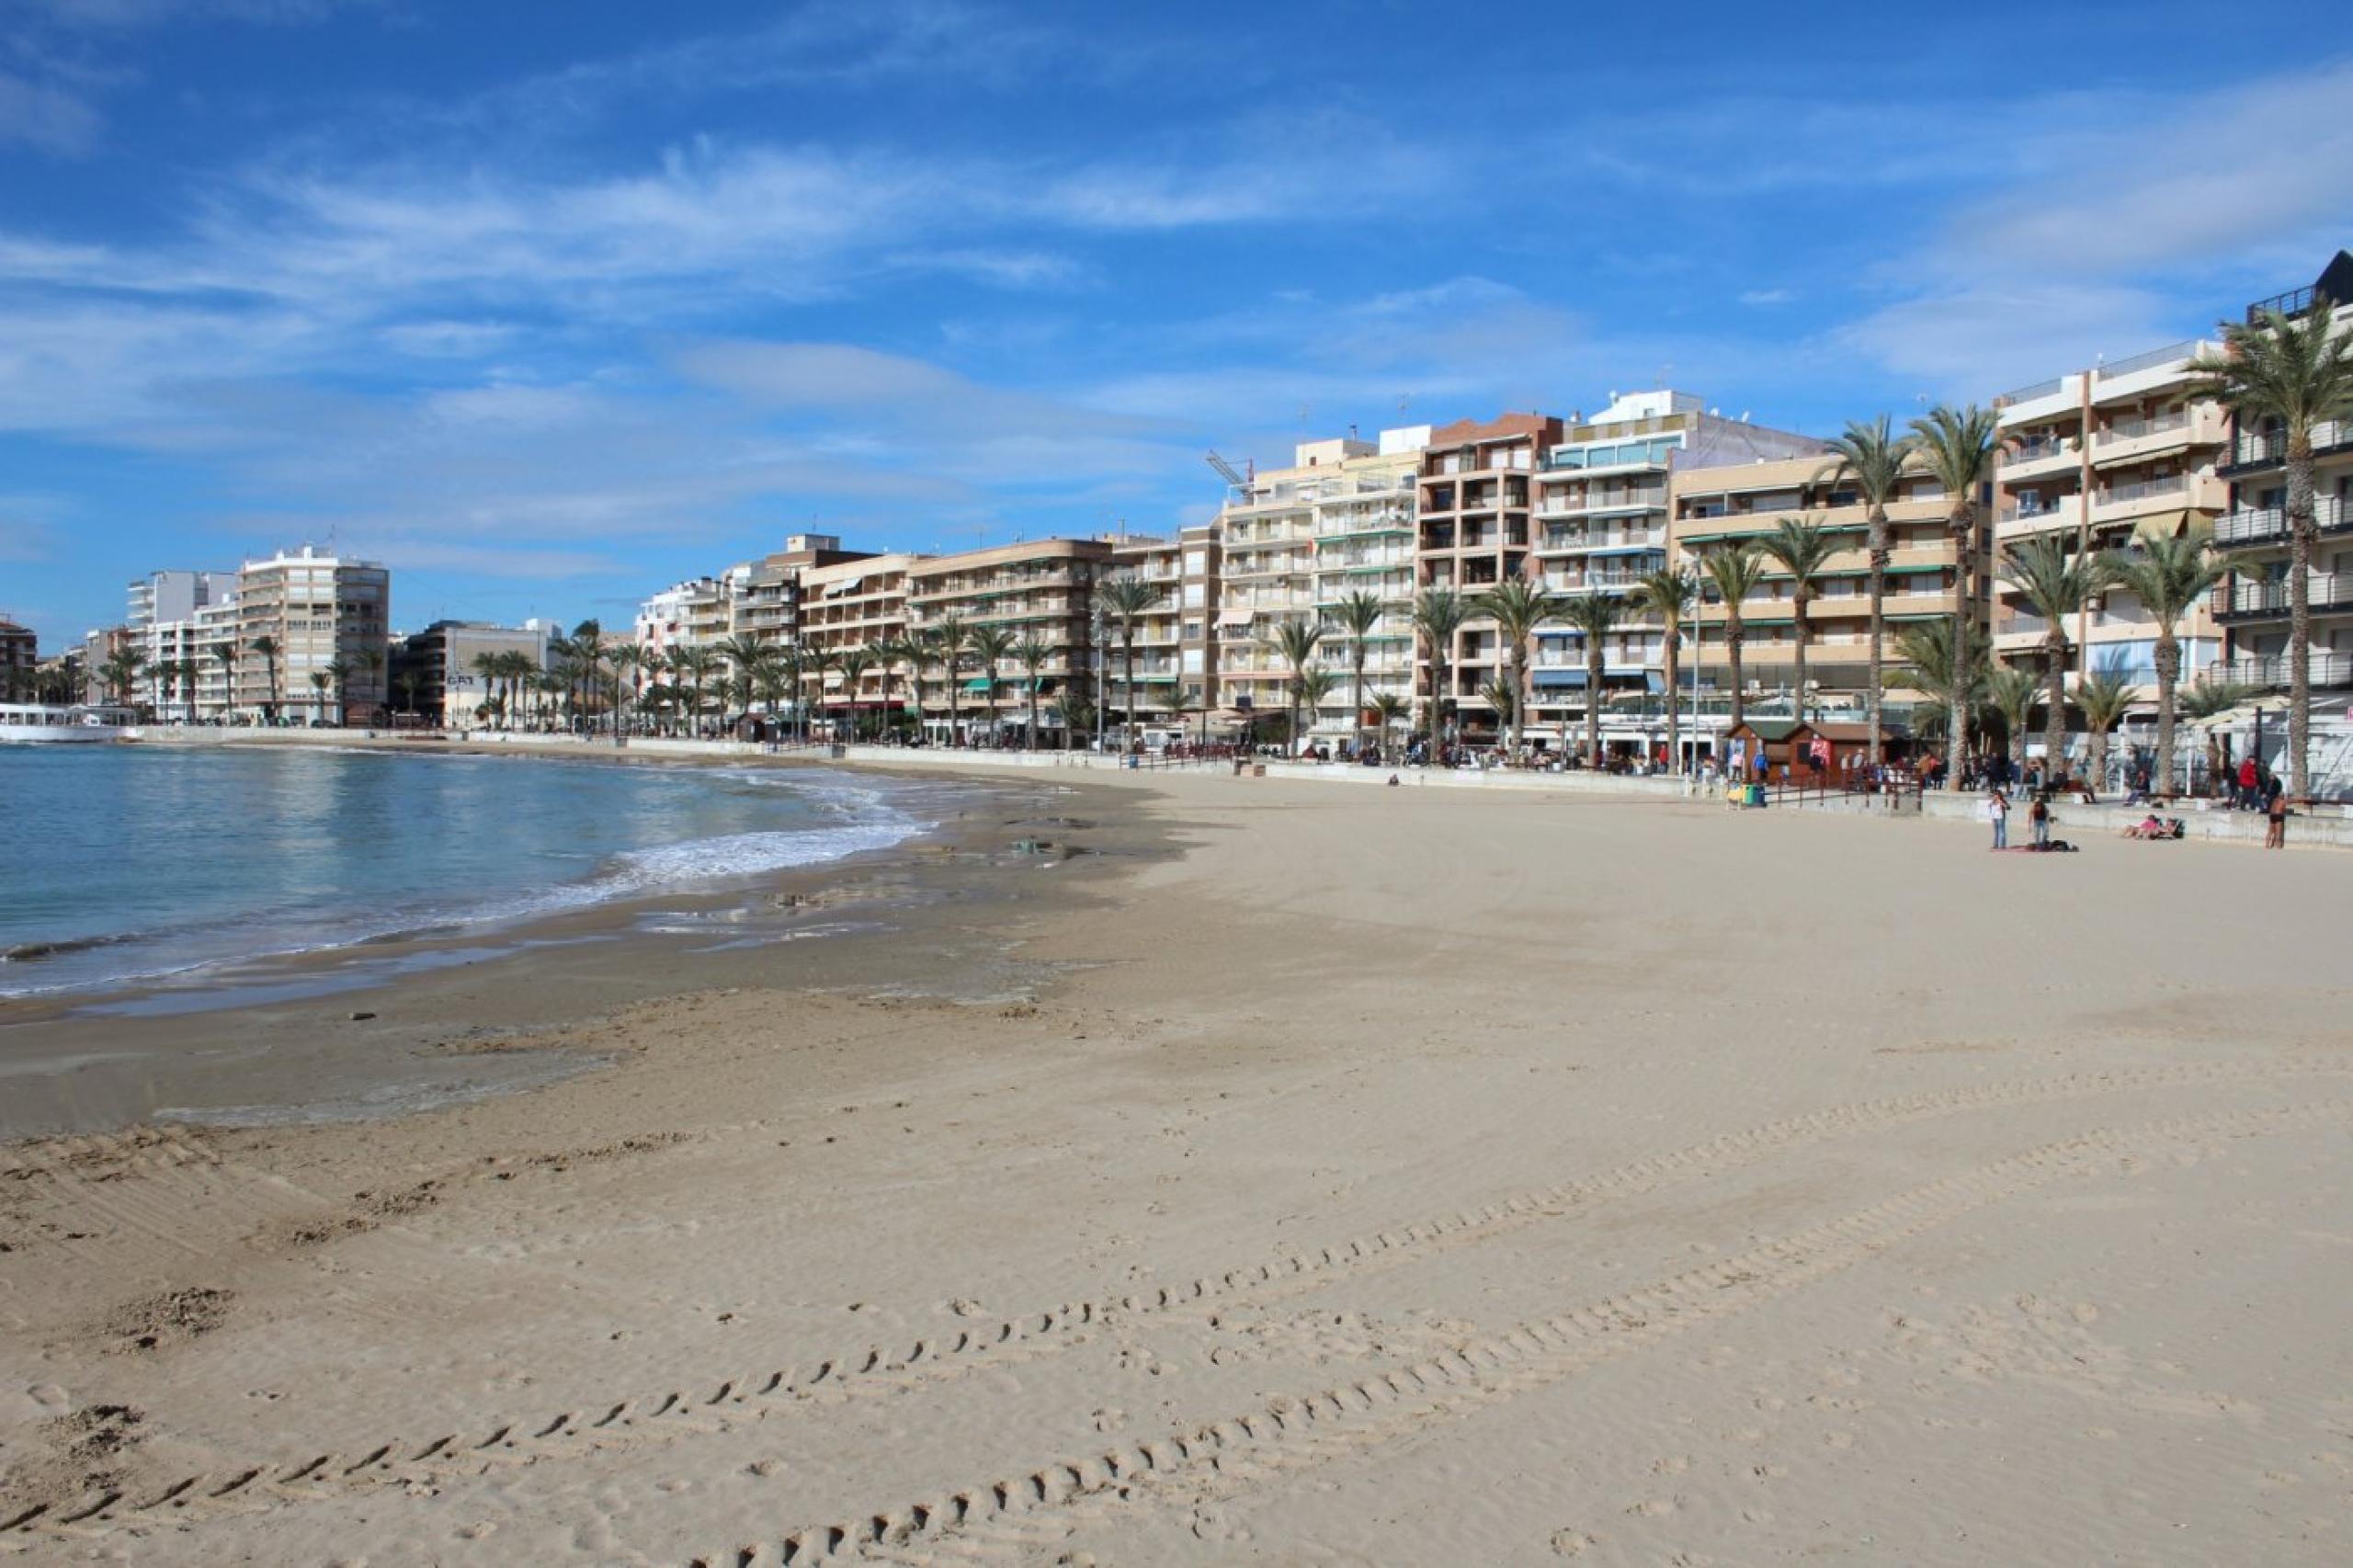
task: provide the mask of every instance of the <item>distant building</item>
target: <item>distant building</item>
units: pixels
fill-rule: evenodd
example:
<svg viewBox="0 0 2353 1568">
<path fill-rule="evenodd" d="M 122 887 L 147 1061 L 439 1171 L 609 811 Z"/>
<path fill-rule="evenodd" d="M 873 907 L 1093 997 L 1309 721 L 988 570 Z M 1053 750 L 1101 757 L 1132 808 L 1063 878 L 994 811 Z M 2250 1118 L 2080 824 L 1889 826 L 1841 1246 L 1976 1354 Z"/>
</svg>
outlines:
<svg viewBox="0 0 2353 1568">
<path fill-rule="evenodd" d="M 2231 680 L 2278 690 L 2290 686 L 2289 620 L 2290 613 L 2284 434 L 2274 425 L 2251 427 L 2234 419 L 2220 474 L 2229 496 L 2214 538 L 2233 573 L 2216 601 L 2217 616 L 2227 640 L 2222 674 Z M 2314 692 L 2328 691 L 2331 710 L 2340 710 L 2346 687 L 2353 687 L 2353 410 L 2321 424 L 2314 434 L 2315 518 L 2319 538 L 2306 587 L 2311 618 L 2310 681 Z M 2309 314 L 2324 298 L 2333 306 L 2333 331 L 2353 333 L 2353 255 L 2341 250 L 2312 285 L 2248 306 L 2245 320 L 2258 326 L 2270 310 L 2295 319 Z"/>
<path fill-rule="evenodd" d="M 1040 677 L 1060 690 L 1091 666 L 1096 643 L 1093 624 L 1095 585 L 1108 572 L 1113 546 L 1103 540 L 1051 539 L 995 547 L 920 561 L 908 568 L 907 608 L 910 630 L 919 635 L 955 616 L 968 630 L 1004 629 L 1017 639 L 1037 638 L 1051 650 Z M 965 736 L 1027 725 L 1026 676 L 1006 665 L 985 675 L 968 655 L 952 673 L 938 664 L 926 668 L 920 699 L 926 726 L 945 735 L 952 717 Z M 1051 728 L 1062 725 L 1059 705 L 1040 715 Z M 951 700 L 948 683 L 952 678 L 959 688 Z"/>
<path fill-rule="evenodd" d="M 1547 454 L 1565 439 L 1567 426 L 1556 415 L 1506 413 L 1492 422 L 1464 420 L 1432 431 L 1418 472 L 1416 587 L 1449 589 L 1471 599 L 1509 578 L 1529 576 L 1533 530 L 1534 479 Z M 1455 633 L 1449 654 L 1448 689 L 1427 691 L 1428 699 L 1451 709 L 1454 727 L 1467 739 L 1486 743 L 1501 739 L 1501 717 L 1483 691 L 1506 668 L 1507 657 L 1492 619 L 1473 616 Z M 1434 687 L 1437 673 L 1425 657 L 1417 684 Z"/>
<path fill-rule="evenodd" d="M 412 714 L 437 727 L 472 723 L 493 697 L 493 680 L 479 668 L 481 659 L 512 653 L 524 654 L 536 671 L 548 668 L 550 644 L 558 629 L 551 623 L 530 619 L 519 627 L 504 627 L 493 623 L 443 619 L 406 637 L 392 648 L 391 673 L 391 705 L 395 714 Z"/>
<path fill-rule="evenodd" d="M 234 710 L 265 720 L 343 717 L 361 722 L 384 705 L 388 689 L 390 573 L 379 563 L 345 559 L 307 547 L 244 563 L 238 574 L 236 626 L 239 652 L 234 672 Z M 254 645 L 266 636 L 275 644 L 275 653 L 265 654 Z"/>
<path fill-rule="evenodd" d="M 10 619 L 0 619 L 0 693 L 14 700 L 29 695 L 40 662 L 36 634 L 30 629 Z"/>
<path fill-rule="evenodd" d="M 144 659 L 138 684 L 138 699 L 165 720 L 217 718 L 224 705 L 225 683 L 210 646 L 221 626 L 221 613 L 235 604 L 237 577 L 234 573 L 162 569 L 132 581 L 128 586 L 126 624 Z M 213 703 L 209 711 L 205 705 L 208 678 Z M 212 618 L 201 619 L 207 609 L 216 612 Z"/>
</svg>

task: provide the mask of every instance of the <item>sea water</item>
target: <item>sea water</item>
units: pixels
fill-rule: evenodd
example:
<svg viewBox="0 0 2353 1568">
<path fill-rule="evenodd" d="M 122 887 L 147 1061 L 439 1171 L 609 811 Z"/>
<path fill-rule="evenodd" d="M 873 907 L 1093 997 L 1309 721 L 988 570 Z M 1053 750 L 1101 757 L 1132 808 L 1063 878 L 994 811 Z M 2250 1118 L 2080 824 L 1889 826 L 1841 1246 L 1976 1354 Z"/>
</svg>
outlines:
<svg viewBox="0 0 2353 1568">
<path fill-rule="evenodd" d="M 328 747 L 0 746 L 0 996 L 108 989 L 171 975 L 183 983 L 244 960 L 526 920 L 619 898 L 715 886 L 892 845 L 923 830 L 919 793 L 895 782 L 755 767 L 673 767 L 517 756 L 397 754 Z"/>
</svg>

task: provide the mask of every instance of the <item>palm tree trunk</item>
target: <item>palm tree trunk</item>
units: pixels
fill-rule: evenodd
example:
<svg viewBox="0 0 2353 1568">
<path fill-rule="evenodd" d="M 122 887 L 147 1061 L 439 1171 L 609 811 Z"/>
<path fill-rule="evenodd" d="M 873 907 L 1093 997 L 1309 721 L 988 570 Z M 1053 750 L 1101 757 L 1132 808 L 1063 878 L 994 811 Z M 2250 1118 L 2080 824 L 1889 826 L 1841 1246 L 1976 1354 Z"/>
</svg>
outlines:
<svg viewBox="0 0 2353 1568">
<path fill-rule="evenodd" d="M 2176 694 L 2180 661 L 2179 644 L 2169 624 L 2162 627 L 2153 653 L 2158 686 L 2157 749 L 2158 763 L 2154 772 L 2153 794 L 2159 799 L 2170 799 L 2175 791 Z"/>
<path fill-rule="evenodd" d="M 1801 723 L 1806 722 L 1807 646 L 1810 631 L 1808 610 L 1811 596 L 1802 590 L 1793 598 L 1793 633 L 1795 641 L 1795 654 L 1793 717 Z"/>
<path fill-rule="evenodd" d="M 1529 702 L 1529 656 L 1526 643 L 1523 640 L 1515 644 L 1511 657 L 1513 702 L 1513 754 L 1518 755 L 1525 742 Z"/>
<path fill-rule="evenodd" d="M 1970 684 L 1968 632 L 1974 604 L 1972 575 L 1975 558 L 1972 545 L 1974 521 L 1966 497 L 1949 519 L 1954 539 L 1956 568 L 1956 605 L 1951 619 L 1950 682 L 1946 751 L 1947 790 L 1958 792 L 1962 787 L 1963 762 L 1965 751 L 1967 695 Z"/>
<path fill-rule="evenodd" d="M 1682 772 L 1679 743 L 1679 719 L 1677 700 L 1677 681 L 1679 653 L 1678 640 L 1671 629 L 1663 645 L 1663 671 L 1667 700 L 1668 764 L 1670 771 L 1678 775 Z"/>
<path fill-rule="evenodd" d="M 1586 671 L 1587 675 L 1586 727 L 1587 766 L 1597 770 L 1600 766 L 1600 708 L 1604 659 L 1601 639 L 1588 631 L 1586 635 Z"/>
<path fill-rule="evenodd" d="M 2063 772 L 2065 738 L 2064 673 L 2068 647 L 2064 634 L 2054 621 L 2046 642 L 2045 787 L 2049 787 Z"/>
<path fill-rule="evenodd" d="M 1363 701 L 1363 676 L 1365 658 L 1363 640 L 1359 636 L 1355 646 L 1353 663 L 1353 707 L 1351 726 L 1352 749 L 1360 754 L 1364 748 Z"/>
<path fill-rule="evenodd" d="M 1745 629 L 1743 620 L 1736 607 L 1728 605 L 1725 631 L 1731 685 L 1729 717 L 1731 728 L 1738 728 L 1745 721 L 1745 685 L 1744 664 Z"/>
<path fill-rule="evenodd" d="M 1440 646 L 1439 640 L 1433 639 L 1433 673 L 1434 678 L 1430 731 L 1433 755 L 1444 745 L 1443 729 L 1448 690 L 1451 674 L 1447 652 Z"/>
<path fill-rule="evenodd" d="M 2287 456 L 2288 517 L 2290 550 L 2290 699 L 2289 732 L 2290 793 L 2295 800 L 2309 799 L 2312 789 L 2308 769 L 2310 732 L 2311 571 L 2317 537 L 2315 516 L 2313 460 L 2309 431 L 2290 434 Z"/>
<path fill-rule="evenodd" d="M 1883 762 L 1883 741 L 1881 725 L 1883 691 L 1883 641 L 1885 578 L 1889 562 L 1888 525 L 1883 507 L 1873 506 L 1869 515 L 1870 613 L 1867 710 L 1870 762 L 1875 767 Z"/>
<path fill-rule="evenodd" d="M 1122 751 L 1132 751 L 1137 744 L 1136 704 L 1136 689 L 1134 675 L 1134 624 L 1132 619 L 1123 620 L 1121 631 L 1124 697 L 1122 710 L 1124 725 Z"/>
</svg>

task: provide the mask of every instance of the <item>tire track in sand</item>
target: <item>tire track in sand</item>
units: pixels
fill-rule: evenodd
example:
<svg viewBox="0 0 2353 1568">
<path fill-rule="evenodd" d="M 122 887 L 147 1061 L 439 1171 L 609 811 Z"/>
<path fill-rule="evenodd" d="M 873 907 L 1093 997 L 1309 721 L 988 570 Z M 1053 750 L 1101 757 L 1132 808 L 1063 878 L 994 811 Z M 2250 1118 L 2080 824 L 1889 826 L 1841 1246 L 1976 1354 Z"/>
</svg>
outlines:
<svg viewBox="0 0 2353 1568">
<path fill-rule="evenodd" d="M 315 1500 L 346 1490 L 427 1483 L 506 1464 L 534 1462 L 725 1430 L 819 1402 L 917 1390 L 985 1368 L 1005 1367 L 1088 1341 L 1097 1328 L 1120 1318 L 1211 1312 L 1236 1299 L 1290 1293 L 1362 1271 L 1398 1267 L 1580 1212 L 1612 1197 L 1642 1194 L 1826 1141 L 1927 1119 L 2139 1090 L 2276 1083 L 2353 1074 L 2353 1066 L 2317 1062 L 2264 1064 L 2210 1062 L 1997 1083 L 1842 1104 L 1751 1128 L 1472 1210 L 1129 1295 L 1062 1305 L 890 1347 L 870 1345 L 774 1369 L 732 1369 L 612 1393 L 565 1411 L 486 1415 L 475 1427 L 426 1437 L 384 1433 L 335 1450 L 249 1459 L 171 1481 L 79 1496 L 0 1500 L 0 1533 L 94 1533 L 146 1517 L 176 1523 Z"/>
<path fill-rule="evenodd" d="M 972 1486 L 691 1558 L 692 1568 L 793 1568 L 851 1557 L 917 1564 L 1019 1560 L 1125 1506 L 1193 1503 L 1400 1439 L 1541 1388 L 1702 1325 L 1755 1310 L 1931 1230 L 2013 1198 L 2075 1177 L 2133 1175 L 2130 1155 L 2164 1153 L 2213 1138 L 2254 1136 L 2291 1125 L 2353 1116 L 2353 1099 L 2174 1119 L 2131 1129 L 2087 1131 L 1939 1180 L 1759 1246 L 1553 1316 L 1530 1320 L 1440 1356 L 1296 1397 L 1279 1398 L 1170 1436 L 1053 1461 Z"/>
</svg>

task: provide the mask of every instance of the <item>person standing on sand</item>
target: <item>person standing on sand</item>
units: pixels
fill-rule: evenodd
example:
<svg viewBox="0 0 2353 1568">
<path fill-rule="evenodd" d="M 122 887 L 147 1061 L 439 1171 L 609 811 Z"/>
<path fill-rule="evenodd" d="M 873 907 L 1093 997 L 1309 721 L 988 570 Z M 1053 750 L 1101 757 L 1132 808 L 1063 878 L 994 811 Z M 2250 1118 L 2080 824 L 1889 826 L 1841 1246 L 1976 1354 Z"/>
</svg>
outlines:
<svg viewBox="0 0 2353 1568">
<path fill-rule="evenodd" d="M 2050 812 L 2048 791 L 2036 793 L 2030 807 L 2029 815 L 2033 847 L 2039 850 L 2048 850 L 2050 840 Z"/>
<path fill-rule="evenodd" d="M 2253 756 L 2242 759 L 2237 771 L 2237 787 L 2233 803 L 2238 810 L 2255 810 L 2257 804 L 2258 769 Z"/>
<path fill-rule="evenodd" d="M 2268 824 L 2265 843 L 2266 848 L 2283 848 L 2288 808 L 2285 794 L 2275 777 L 2267 806 Z"/>
<path fill-rule="evenodd" d="M 1998 786 L 1990 790 L 1985 808 L 1985 814 L 1993 828 L 1993 848 L 1997 851 L 2006 849 L 2006 822 L 2010 802 Z"/>
</svg>

